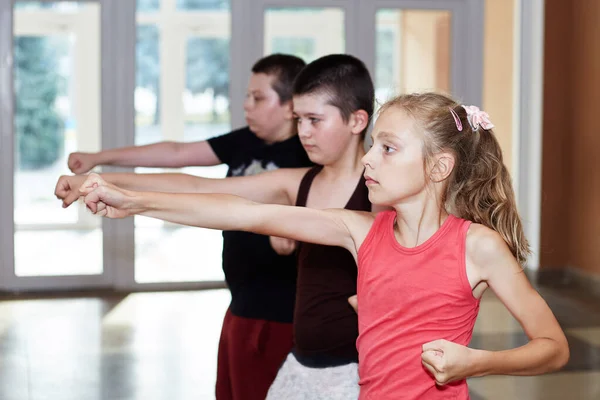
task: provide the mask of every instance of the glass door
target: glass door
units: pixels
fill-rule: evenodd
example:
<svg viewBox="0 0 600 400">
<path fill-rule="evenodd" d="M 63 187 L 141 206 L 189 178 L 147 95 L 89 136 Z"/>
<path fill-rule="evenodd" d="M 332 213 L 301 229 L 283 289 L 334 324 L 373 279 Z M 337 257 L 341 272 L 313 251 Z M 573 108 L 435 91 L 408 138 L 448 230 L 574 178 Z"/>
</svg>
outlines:
<svg viewBox="0 0 600 400">
<path fill-rule="evenodd" d="M 229 104 L 230 70 L 230 4 L 228 0 L 216 1 L 194 0 L 137 0 L 136 29 L 135 145 L 142 145 L 164 141 L 188 142 L 205 140 L 231 131 Z M 222 235 L 219 231 L 177 225 L 145 217 L 135 216 L 135 261 L 133 279 L 128 285 L 134 287 L 166 288 L 171 287 L 193 287 L 206 282 L 222 282 L 224 278 L 221 265 Z M 228 171 L 225 166 L 183 168 L 181 172 L 212 178 L 223 178 Z M 168 172 L 163 169 L 136 168 L 136 172 Z"/>
<path fill-rule="evenodd" d="M 274 53 L 283 53 L 292 54 L 302 58 L 308 63 L 324 55 L 336 53 L 354 53 L 356 49 L 356 42 L 353 27 L 357 10 L 355 2 L 334 0 L 289 1 L 285 0 L 256 0 L 251 4 L 244 3 L 239 7 L 246 18 L 239 22 L 243 24 L 240 31 L 246 32 L 247 37 L 255 35 L 262 40 L 247 40 L 244 46 L 246 56 L 256 60 L 262 56 Z"/>
<path fill-rule="evenodd" d="M 360 2 L 363 23 L 357 26 L 360 42 L 360 54 L 371 66 L 375 82 L 378 105 L 397 94 L 426 91 L 438 91 L 451 94 L 465 103 L 481 104 L 482 96 L 483 60 L 483 35 L 484 2 L 477 0 L 376 0 Z"/>
<path fill-rule="evenodd" d="M 270 6 L 264 10 L 264 19 L 263 54 L 282 53 L 298 56 L 308 63 L 324 55 L 338 53 L 344 53 L 346 48 L 345 25 L 345 10 L 340 7 L 293 7 Z"/>
<path fill-rule="evenodd" d="M 375 30 L 376 34 L 375 47 L 376 54 L 375 63 L 375 81 L 378 103 L 384 102 L 391 97 L 398 94 L 430 90 L 450 93 L 452 89 L 450 85 L 451 41 L 451 31 L 452 13 L 447 10 L 411 10 L 379 8 L 375 16 Z"/>
<path fill-rule="evenodd" d="M 11 136 L 3 136 L 2 158 L 13 162 L 3 162 L 3 169 L 11 172 L 4 176 L 10 184 L 2 184 L 2 244 L 4 285 L 12 290 L 74 287 L 107 286 L 110 282 L 103 261 L 103 231 L 101 221 L 87 212 L 81 201 L 64 210 L 52 193 L 59 175 L 70 173 L 67 167 L 67 155 L 74 150 L 96 151 L 100 148 L 101 134 L 101 116 L 100 75 L 101 55 L 100 46 L 101 2 L 51 1 L 40 2 L 16 1 L 12 8 L 12 26 L 1 28 L 12 30 L 12 43 L 1 50 L 13 58 L 12 68 L 3 74 L 3 96 L 12 98 L 13 109 L 2 114 L 3 122 Z"/>
</svg>

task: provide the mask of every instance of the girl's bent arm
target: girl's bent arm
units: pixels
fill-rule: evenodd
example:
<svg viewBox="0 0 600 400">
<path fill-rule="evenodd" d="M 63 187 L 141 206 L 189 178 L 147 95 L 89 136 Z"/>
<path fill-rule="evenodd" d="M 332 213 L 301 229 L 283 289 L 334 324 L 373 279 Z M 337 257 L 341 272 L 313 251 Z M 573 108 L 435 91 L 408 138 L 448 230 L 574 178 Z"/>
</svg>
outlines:
<svg viewBox="0 0 600 400">
<path fill-rule="evenodd" d="M 511 350 L 491 352 L 478 350 L 474 352 L 471 376 L 477 376 L 497 374 L 520 375 L 535 375 L 555 371 L 565 365 L 569 357 L 568 343 L 562 330 L 555 317 L 545 301 L 531 285 L 522 268 L 518 263 L 499 234 L 483 226 L 473 224 L 467 238 L 467 262 L 472 264 L 479 273 L 482 280 L 486 282 L 521 325 L 530 340 L 528 344 Z"/>
</svg>

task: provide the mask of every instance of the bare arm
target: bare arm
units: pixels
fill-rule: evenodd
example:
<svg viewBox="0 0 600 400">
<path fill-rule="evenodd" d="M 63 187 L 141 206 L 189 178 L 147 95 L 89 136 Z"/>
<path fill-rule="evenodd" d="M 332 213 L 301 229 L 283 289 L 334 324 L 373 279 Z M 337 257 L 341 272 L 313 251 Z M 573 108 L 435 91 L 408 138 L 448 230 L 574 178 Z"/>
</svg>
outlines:
<svg viewBox="0 0 600 400">
<path fill-rule="evenodd" d="M 545 301 L 531 285 L 524 272 L 499 234 L 480 225 L 474 225 L 468 235 L 467 244 L 467 257 L 480 272 L 482 281 L 486 282 L 521 325 L 530 340 L 526 345 L 510 350 L 493 352 L 487 351 L 477 351 L 474 358 L 472 376 L 496 374 L 523 375 L 535 375 L 554 371 L 562 367 L 568 361 L 569 355 L 568 343 L 562 330 L 555 317 Z"/>
<path fill-rule="evenodd" d="M 71 171 L 77 174 L 86 173 L 98 165 L 108 165 L 128 167 L 153 167 L 176 168 L 191 166 L 208 166 L 217 165 L 221 163 L 207 140 L 189 143 L 169 142 L 163 142 L 142 146 L 135 146 L 106 150 L 95 153 L 88 153 L 78 152 L 70 154 L 68 164 Z"/>
<path fill-rule="evenodd" d="M 308 168 L 299 169 L 280 169 L 252 176 L 234 177 L 219 179 L 206 178 L 180 173 L 144 174 L 126 173 L 110 173 L 102 174 L 102 179 L 121 188 L 139 191 L 151 191 L 175 193 L 225 193 L 240 196 L 258 202 L 276 204 L 293 204 L 295 200 L 300 181 Z M 63 206 L 67 207 L 80 197 L 78 190 L 87 177 L 83 175 L 60 177 L 55 190 L 55 194 L 58 198 L 63 200 Z"/>
<path fill-rule="evenodd" d="M 301 241 L 344 247 L 355 253 L 352 235 L 346 221 L 353 221 L 352 212 L 345 210 L 319 210 L 302 207 L 262 204 L 257 203 L 235 196 L 223 194 L 174 194 L 146 192 L 133 192 L 121 189 L 105 182 L 97 174 L 91 174 L 81 188 L 82 193 L 85 197 L 85 203 L 92 212 L 111 218 L 122 218 L 134 215 L 143 215 L 184 225 L 203 227 L 212 229 L 248 231 L 266 235 L 285 237 Z"/>
<path fill-rule="evenodd" d="M 438 384 L 442 385 L 452 381 L 478 376 L 493 375 L 518 375 L 523 376 L 536 375 L 555 371 L 565 365 L 569 358 L 569 350 L 566 338 L 551 310 L 542 298 L 532 287 L 504 241 L 497 232 L 478 224 L 474 224 L 470 227 L 467 237 L 466 260 L 468 278 L 473 288 L 487 284 L 519 322 L 530 340 L 526 345 L 513 349 L 501 351 L 490 351 L 474 349 L 444 340 L 437 340 L 423 345 L 422 363 L 430 371 Z"/>
</svg>

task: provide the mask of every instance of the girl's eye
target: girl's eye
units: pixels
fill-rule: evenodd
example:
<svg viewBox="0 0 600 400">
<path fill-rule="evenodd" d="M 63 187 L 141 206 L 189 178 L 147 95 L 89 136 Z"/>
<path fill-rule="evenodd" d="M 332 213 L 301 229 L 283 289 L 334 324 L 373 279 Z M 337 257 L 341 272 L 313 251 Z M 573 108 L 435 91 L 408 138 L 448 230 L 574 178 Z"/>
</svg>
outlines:
<svg viewBox="0 0 600 400">
<path fill-rule="evenodd" d="M 315 124 L 320 121 L 319 119 L 315 118 L 310 118 L 311 124 Z"/>
<path fill-rule="evenodd" d="M 394 149 L 386 145 L 384 145 L 382 146 L 385 153 L 390 153 L 394 151 Z"/>
</svg>

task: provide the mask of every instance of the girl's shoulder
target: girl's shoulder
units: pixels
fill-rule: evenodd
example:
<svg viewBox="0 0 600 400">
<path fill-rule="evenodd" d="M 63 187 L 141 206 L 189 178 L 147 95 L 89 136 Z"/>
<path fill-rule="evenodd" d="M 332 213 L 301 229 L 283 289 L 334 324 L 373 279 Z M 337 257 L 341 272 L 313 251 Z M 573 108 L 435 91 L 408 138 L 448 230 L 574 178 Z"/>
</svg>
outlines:
<svg viewBox="0 0 600 400">
<path fill-rule="evenodd" d="M 395 211 L 385 210 L 383 211 L 373 211 L 369 212 L 363 211 L 353 211 L 352 214 L 351 221 L 348 226 L 356 246 L 357 251 L 362 248 L 363 244 L 372 242 L 374 236 L 380 235 L 385 224 L 385 221 L 395 217 Z"/>
<path fill-rule="evenodd" d="M 369 230 L 373 224 L 377 217 L 378 212 L 374 211 L 368 212 L 370 211 L 357 211 L 351 210 L 349 214 L 351 220 L 351 224 L 362 230 Z"/>
<path fill-rule="evenodd" d="M 487 270 L 492 265 L 496 265 L 498 260 L 504 260 L 505 263 L 514 262 L 514 257 L 506 242 L 500 234 L 494 230 L 481 224 L 472 223 L 467 231 L 466 242 L 466 254 L 467 264 L 473 266 L 483 278 L 489 274 Z"/>
<path fill-rule="evenodd" d="M 498 247 L 506 246 L 506 243 L 500 234 L 494 230 L 484 225 L 473 222 L 472 221 L 467 232 L 467 252 L 469 248 L 476 249 L 481 249 L 487 252 L 492 251 Z"/>
<path fill-rule="evenodd" d="M 467 232 L 466 241 L 466 248 L 467 252 L 470 252 L 493 255 L 500 247 L 507 247 L 506 243 L 500 234 L 496 231 L 484 225 L 476 223 L 471 223 Z"/>
</svg>

